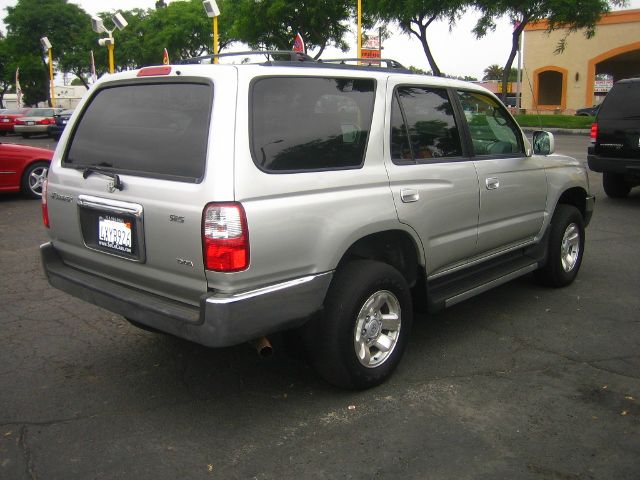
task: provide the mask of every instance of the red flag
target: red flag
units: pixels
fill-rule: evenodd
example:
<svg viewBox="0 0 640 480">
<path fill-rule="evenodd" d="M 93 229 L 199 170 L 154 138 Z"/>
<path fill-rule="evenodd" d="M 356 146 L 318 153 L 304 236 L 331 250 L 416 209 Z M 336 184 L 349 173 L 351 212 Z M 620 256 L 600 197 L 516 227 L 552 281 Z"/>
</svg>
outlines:
<svg viewBox="0 0 640 480">
<path fill-rule="evenodd" d="M 294 41 L 293 48 L 292 50 L 296 52 L 302 53 L 306 53 L 305 50 L 305 45 L 302 36 L 298 33 L 297 33 Z"/>
<path fill-rule="evenodd" d="M 168 52 L 166 48 L 164 48 L 163 59 L 163 64 L 165 65 L 169 65 L 170 63 L 169 56 Z"/>
</svg>

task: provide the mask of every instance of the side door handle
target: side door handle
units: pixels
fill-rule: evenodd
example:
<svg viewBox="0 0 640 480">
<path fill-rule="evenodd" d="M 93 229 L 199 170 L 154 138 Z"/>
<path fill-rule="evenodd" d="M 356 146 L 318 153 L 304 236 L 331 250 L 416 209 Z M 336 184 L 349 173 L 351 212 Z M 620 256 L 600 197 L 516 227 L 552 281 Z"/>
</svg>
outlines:
<svg viewBox="0 0 640 480">
<path fill-rule="evenodd" d="M 415 202 L 419 200 L 419 192 L 415 189 L 403 188 L 400 192 L 401 201 L 404 203 L 408 203 Z"/>
<path fill-rule="evenodd" d="M 490 178 L 486 178 L 485 182 L 487 190 L 494 190 L 499 188 L 500 184 L 499 179 L 495 177 L 488 177 Z"/>
</svg>

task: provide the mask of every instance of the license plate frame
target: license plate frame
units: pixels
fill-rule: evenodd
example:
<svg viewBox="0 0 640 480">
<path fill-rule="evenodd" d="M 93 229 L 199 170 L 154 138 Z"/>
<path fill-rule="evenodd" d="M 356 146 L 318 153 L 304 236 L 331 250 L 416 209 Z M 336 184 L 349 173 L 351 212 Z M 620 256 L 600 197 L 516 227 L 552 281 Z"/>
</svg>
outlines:
<svg viewBox="0 0 640 480">
<path fill-rule="evenodd" d="M 144 234 L 144 218 L 142 205 L 138 204 L 100 197 L 85 195 L 78 195 L 78 212 L 83 241 L 87 248 L 135 262 L 146 263 L 146 258 Z M 112 229 L 111 236 L 101 233 L 100 226 Z M 113 232 L 120 232 L 120 241 L 111 241 L 119 234 Z"/>
</svg>

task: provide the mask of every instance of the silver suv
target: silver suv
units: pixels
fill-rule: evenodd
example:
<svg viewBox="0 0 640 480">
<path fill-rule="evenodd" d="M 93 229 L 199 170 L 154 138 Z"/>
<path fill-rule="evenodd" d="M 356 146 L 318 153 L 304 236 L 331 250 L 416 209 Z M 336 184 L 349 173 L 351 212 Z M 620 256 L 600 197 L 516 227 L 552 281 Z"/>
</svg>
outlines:
<svg viewBox="0 0 640 480">
<path fill-rule="evenodd" d="M 553 154 L 553 135 L 536 131 L 532 147 L 500 101 L 486 89 L 465 82 L 412 74 L 392 63 L 389 68 L 313 62 L 298 55 L 290 60 L 272 60 L 259 64 L 192 64 L 150 67 L 103 77 L 81 102 L 64 131 L 52 161 L 42 209 L 51 242 L 40 247 L 45 270 L 52 286 L 121 315 L 139 327 L 166 332 L 210 347 L 229 346 L 287 330 L 304 348 L 312 365 L 329 382 L 348 388 L 367 388 L 383 382 L 398 364 L 409 337 L 414 306 L 436 311 L 529 272 L 555 288 L 571 283 L 579 271 L 584 249 L 584 230 L 595 206 L 583 163 Z"/>
</svg>

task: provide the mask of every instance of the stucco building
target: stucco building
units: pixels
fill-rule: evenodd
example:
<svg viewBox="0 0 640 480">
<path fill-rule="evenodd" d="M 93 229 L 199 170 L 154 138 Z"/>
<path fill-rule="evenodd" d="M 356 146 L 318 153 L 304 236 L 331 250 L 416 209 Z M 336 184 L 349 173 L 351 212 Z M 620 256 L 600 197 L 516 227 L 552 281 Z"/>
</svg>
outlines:
<svg viewBox="0 0 640 480">
<path fill-rule="evenodd" d="M 640 9 L 613 12 L 603 16 L 597 25 L 595 36 L 590 39 L 585 38 L 584 31 L 578 31 L 567 35 L 567 30 L 561 29 L 548 33 L 546 21 L 526 25 L 524 36 L 524 69 L 522 83 L 522 107 L 528 111 L 574 113 L 576 109 L 600 103 L 615 81 L 631 77 L 640 77 Z M 566 36 L 566 47 L 563 53 L 555 54 L 559 42 Z"/>
</svg>

